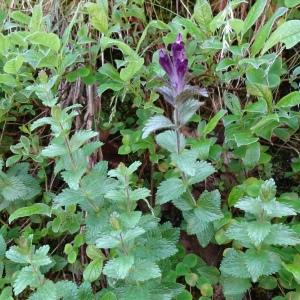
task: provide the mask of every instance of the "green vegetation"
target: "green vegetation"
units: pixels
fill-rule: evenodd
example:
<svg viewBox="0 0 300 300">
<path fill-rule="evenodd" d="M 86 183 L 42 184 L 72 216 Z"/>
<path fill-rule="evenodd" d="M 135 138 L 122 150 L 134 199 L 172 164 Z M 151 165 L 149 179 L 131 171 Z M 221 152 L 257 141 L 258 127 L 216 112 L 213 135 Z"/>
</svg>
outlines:
<svg viewBox="0 0 300 300">
<path fill-rule="evenodd" d="M 195 1 L 98 0 L 92 1 L 3 1 L 0 6 L 0 300 L 20 299 L 41 300 L 135 300 L 252 299 L 295 300 L 300 298 L 300 204 L 299 191 L 300 158 L 299 111 L 300 99 L 299 80 L 300 0 L 218 1 L 199 0 Z"/>
</svg>

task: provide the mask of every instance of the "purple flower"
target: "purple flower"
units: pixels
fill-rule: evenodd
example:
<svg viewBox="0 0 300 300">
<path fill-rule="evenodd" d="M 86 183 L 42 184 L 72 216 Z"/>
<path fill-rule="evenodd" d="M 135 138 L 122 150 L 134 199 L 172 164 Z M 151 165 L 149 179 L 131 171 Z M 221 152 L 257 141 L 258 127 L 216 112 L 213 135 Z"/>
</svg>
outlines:
<svg viewBox="0 0 300 300">
<path fill-rule="evenodd" d="M 171 46 L 171 55 L 164 49 L 160 50 L 159 56 L 159 60 L 160 64 L 168 75 L 170 83 L 173 89 L 175 96 L 179 95 L 183 90 L 185 85 L 185 76 L 187 72 L 188 66 L 188 61 L 185 53 L 184 44 L 182 40 L 182 35 L 178 34 L 175 42 Z"/>
</svg>

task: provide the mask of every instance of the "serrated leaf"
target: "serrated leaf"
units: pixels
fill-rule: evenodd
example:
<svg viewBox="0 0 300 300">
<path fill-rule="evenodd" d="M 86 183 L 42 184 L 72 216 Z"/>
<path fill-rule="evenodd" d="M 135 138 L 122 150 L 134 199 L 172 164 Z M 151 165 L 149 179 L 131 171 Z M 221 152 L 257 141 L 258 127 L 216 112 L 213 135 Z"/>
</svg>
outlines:
<svg viewBox="0 0 300 300">
<path fill-rule="evenodd" d="M 294 246 L 298 244 L 300 244 L 300 236 L 293 230 L 286 225 L 282 224 L 272 224 L 271 229 L 269 234 L 266 238 L 264 242 L 267 244 L 271 245 L 284 246 Z"/>
<path fill-rule="evenodd" d="M 184 184 L 181 179 L 177 178 L 170 178 L 166 180 L 160 183 L 160 184 L 157 191 L 156 197 L 159 204 L 163 204 L 174 199 L 176 199 L 180 197 L 186 190 L 186 188 Z"/>
<path fill-rule="evenodd" d="M 174 162 L 179 169 L 187 175 L 190 176 L 194 176 L 196 172 L 196 165 L 195 165 L 197 157 L 198 157 L 198 152 L 194 150 L 185 150 L 178 154 L 176 153 L 172 153 L 171 157 L 173 162 Z"/>
<path fill-rule="evenodd" d="M 145 199 L 150 196 L 150 191 L 146 188 L 139 188 L 129 192 L 129 197 L 131 201 L 136 201 Z"/>
<path fill-rule="evenodd" d="M 154 262 L 165 259 L 177 253 L 178 250 L 174 242 L 163 238 L 152 237 L 142 242 L 138 243 L 134 252 L 135 256 L 142 260 L 149 260 Z"/>
<path fill-rule="evenodd" d="M 31 260 L 31 264 L 34 265 L 39 266 L 43 266 L 51 264 L 52 261 L 48 255 L 49 249 L 50 249 L 49 245 L 43 245 L 35 251 L 34 256 L 33 254 L 30 260 Z"/>
<path fill-rule="evenodd" d="M 188 181 L 190 185 L 203 181 L 208 177 L 214 173 L 215 173 L 216 170 L 215 169 L 211 164 L 205 161 L 197 161 L 194 166 L 195 170 L 195 175 L 190 177 L 188 180 Z"/>
<path fill-rule="evenodd" d="M 234 300 L 238 300 L 243 298 L 243 294 L 251 287 L 251 283 L 249 279 L 237 278 L 229 276 L 228 276 L 221 278 L 221 281 L 224 295 L 230 299 Z"/>
<path fill-rule="evenodd" d="M 65 145 L 57 144 L 51 144 L 47 146 L 42 150 L 41 154 L 46 157 L 55 157 L 65 155 L 68 153 L 67 147 L 66 149 Z"/>
<path fill-rule="evenodd" d="M 116 279 L 125 279 L 128 274 L 134 263 L 134 257 L 132 256 L 120 256 L 122 257 L 115 258 L 108 261 L 105 265 L 103 269 L 103 273 L 107 276 Z"/>
<path fill-rule="evenodd" d="M 158 115 L 152 117 L 147 121 L 145 126 L 143 129 L 143 133 L 142 137 L 143 139 L 148 137 L 154 131 L 166 128 L 173 128 L 174 126 L 174 124 L 167 118 L 164 116 Z"/>
<path fill-rule="evenodd" d="M 179 133 L 178 138 L 176 132 L 172 130 L 167 130 L 157 135 L 155 138 L 158 145 L 172 153 L 180 153 L 185 147 L 185 138 L 183 134 Z"/>
<path fill-rule="evenodd" d="M 261 205 L 265 215 L 271 218 L 289 216 L 295 215 L 297 214 L 295 210 L 291 207 L 283 203 L 281 203 L 277 201 L 274 199 L 270 200 L 272 201 L 266 202 L 262 202 Z"/>
<path fill-rule="evenodd" d="M 29 300 L 39 300 L 43 299 L 52 300 L 57 300 L 57 291 L 54 282 L 50 281 L 51 280 L 46 280 L 42 285 L 38 287 L 37 291 L 31 295 L 28 299 Z"/>
<path fill-rule="evenodd" d="M 206 192 L 208 191 L 203 192 L 200 198 L 197 202 L 197 206 L 193 211 L 199 220 L 199 226 L 201 227 L 202 222 L 206 223 L 215 221 L 223 217 L 223 215 L 220 208 L 221 203 L 220 200 L 220 194 L 218 190 L 217 190 L 210 192 Z"/>
<path fill-rule="evenodd" d="M 28 190 L 26 186 L 24 184 L 19 178 L 15 176 L 11 176 L 11 177 L 6 178 L 5 182 L 2 185 L 0 192 L 4 199 L 8 201 L 14 201 L 18 199 L 21 199 L 26 197 Z"/>
<path fill-rule="evenodd" d="M 17 295 L 18 295 L 28 286 L 34 285 L 38 285 L 39 281 L 38 277 L 36 273 L 33 269 L 32 266 L 26 266 L 28 267 L 23 267 L 18 273 L 13 283 L 14 294 Z"/>
<path fill-rule="evenodd" d="M 90 130 L 79 130 L 71 137 L 70 142 L 70 148 L 72 152 L 75 151 L 81 147 L 81 146 L 92 138 L 98 136 L 98 133 Z"/>
<path fill-rule="evenodd" d="M 242 278 L 246 279 L 251 277 L 246 267 L 243 257 L 244 252 L 239 252 L 231 248 L 227 249 L 224 257 L 221 263 L 220 270 L 221 270 L 223 274 L 231 276 L 235 278 Z"/>
<path fill-rule="evenodd" d="M 178 105 L 178 115 L 179 123 L 182 125 L 184 125 L 189 121 L 199 108 L 201 104 L 199 101 L 192 99 L 190 99 L 183 102 Z"/>
<path fill-rule="evenodd" d="M 275 273 L 279 271 L 281 267 L 281 261 L 280 257 L 276 254 L 269 251 L 264 250 L 260 250 L 248 249 L 244 255 L 244 260 L 248 271 L 251 276 L 253 282 L 256 282 L 260 276 L 265 275 L 270 275 Z"/>
<path fill-rule="evenodd" d="M 69 300 L 77 299 L 78 293 L 77 289 L 77 285 L 73 282 L 66 280 L 62 280 L 55 283 L 55 288 L 57 292 L 57 295 L 58 299 Z"/>
<path fill-rule="evenodd" d="M 261 244 L 271 231 L 271 225 L 269 222 L 265 222 L 253 221 L 254 222 L 249 222 L 247 225 L 247 232 L 249 237 L 254 245 L 257 247 Z"/>
<path fill-rule="evenodd" d="M 48 205 L 41 203 L 37 203 L 30 206 L 24 207 L 22 207 L 18 209 L 13 213 L 10 215 L 9 219 L 9 223 L 10 223 L 19 218 L 26 217 L 34 215 L 40 215 L 51 216 L 51 209 Z"/>
<path fill-rule="evenodd" d="M 240 243 L 245 246 L 250 246 L 252 242 L 248 234 L 247 229 L 248 223 L 246 222 L 237 222 L 239 223 L 234 223 L 230 225 L 228 229 L 226 230 L 225 235 L 227 238 L 238 241 Z"/>
<path fill-rule="evenodd" d="M 139 282 L 141 282 L 155 278 L 161 277 L 161 273 L 160 269 L 156 263 L 150 261 L 144 260 L 138 260 L 140 261 L 136 261 L 130 271 L 130 276 L 129 274 L 130 279 Z"/>
</svg>

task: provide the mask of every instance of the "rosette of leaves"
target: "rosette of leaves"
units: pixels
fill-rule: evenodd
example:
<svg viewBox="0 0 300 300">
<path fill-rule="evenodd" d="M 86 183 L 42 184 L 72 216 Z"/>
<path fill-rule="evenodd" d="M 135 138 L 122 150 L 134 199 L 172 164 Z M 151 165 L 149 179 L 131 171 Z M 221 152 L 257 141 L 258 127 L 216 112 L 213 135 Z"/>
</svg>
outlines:
<svg viewBox="0 0 300 300">
<path fill-rule="evenodd" d="M 173 120 L 161 115 L 156 115 L 149 119 L 143 130 L 143 138 L 145 138 L 153 132 L 157 130 L 168 129 L 156 135 L 156 142 L 164 149 L 170 152 L 170 157 L 172 162 L 176 167 L 171 177 L 168 178 L 159 185 L 156 197 L 158 203 L 163 204 L 170 201 L 182 211 L 186 224 L 186 231 L 191 234 L 196 234 L 202 246 L 206 246 L 212 238 L 214 233 L 213 226 L 213 222 L 223 217 L 220 207 L 220 195 L 218 191 L 209 192 L 205 192 L 196 200 L 192 193 L 192 186 L 203 181 L 216 171 L 210 163 L 197 159 L 200 155 L 199 150 L 195 149 L 187 149 L 185 136 L 181 132 L 181 128 L 188 123 L 188 122 L 200 107 L 200 102 L 193 98 L 197 95 L 207 96 L 206 90 L 193 87 L 186 84 L 186 75 L 188 67 L 188 61 L 185 54 L 184 44 L 182 40 L 182 36 L 179 34 L 176 40 L 171 46 L 172 54 L 168 54 L 165 50 L 160 50 L 160 64 L 166 72 L 168 76 L 168 85 L 158 89 L 165 99 L 173 108 Z"/>
<path fill-rule="evenodd" d="M 282 261 L 279 250 L 283 247 L 294 246 L 300 243 L 300 237 L 293 229 L 279 221 L 281 218 L 296 215 L 296 211 L 290 206 L 276 199 L 276 186 L 274 180 L 270 179 L 263 182 L 261 186 L 257 197 L 244 196 L 233 206 L 245 212 L 245 216 L 235 221 L 231 224 L 226 232 L 227 238 L 233 240 L 234 247 L 225 250 L 220 269 L 222 273 L 223 290 L 227 299 L 242 299 L 244 294 L 251 286 L 251 282 L 255 283 L 265 279 L 265 278 L 280 271 L 282 267 Z"/>
</svg>

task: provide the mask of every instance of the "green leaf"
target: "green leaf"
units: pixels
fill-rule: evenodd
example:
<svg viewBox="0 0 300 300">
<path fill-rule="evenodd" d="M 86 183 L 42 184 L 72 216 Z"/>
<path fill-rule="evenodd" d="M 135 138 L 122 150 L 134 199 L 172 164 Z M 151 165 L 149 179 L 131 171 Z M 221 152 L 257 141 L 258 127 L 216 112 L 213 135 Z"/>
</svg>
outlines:
<svg viewBox="0 0 300 300">
<path fill-rule="evenodd" d="M 191 268 L 195 267 L 197 264 L 199 260 L 197 255 L 196 255 L 192 253 L 191 254 L 187 254 L 183 259 L 183 263 Z"/>
<path fill-rule="evenodd" d="M 155 263 L 150 261 L 144 260 L 139 260 L 141 261 L 136 261 L 133 267 L 131 268 L 130 273 L 130 279 L 134 281 L 141 282 L 160 277 L 161 276 L 161 272 L 159 266 Z"/>
<path fill-rule="evenodd" d="M 236 143 L 238 147 L 249 145 L 255 143 L 260 139 L 258 138 L 253 136 L 250 131 L 240 131 L 242 132 L 235 133 L 234 136 Z"/>
<path fill-rule="evenodd" d="M 249 222 L 247 225 L 247 232 L 249 237 L 253 244 L 257 247 L 261 244 L 271 231 L 271 224 L 268 222 L 252 221 L 254 222 Z"/>
<path fill-rule="evenodd" d="M 169 119 L 164 116 L 160 115 L 156 115 L 156 116 L 151 117 L 147 122 L 144 128 L 143 129 L 143 133 L 142 137 L 143 139 L 148 137 L 154 131 L 166 128 L 170 128 L 174 127 L 174 125 Z"/>
<path fill-rule="evenodd" d="M 288 9 L 283 7 L 279 7 L 267 22 L 257 33 L 253 44 L 251 48 L 251 54 L 254 56 L 263 48 L 266 41 L 271 31 L 275 21 L 284 14 L 288 11 Z"/>
<path fill-rule="evenodd" d="M 20 11 L 13 11 L 10 15 L 11 18 L 16 21 L 22 24 L 24 24 L 28 25 L 31 19 L 28 15 L 25 14 Z"/>
<path fill-rule="evenodd" d="M 183 150 L 182 152 L 178 154 L 176 153 L 172 153 L 171 158 L 172 158 L 172 162 L 174 162 L 179 169 L 187 175 L 190 176 L 194 176 L 196 172 L 195 164 L 197 159 L 198 155 L 197 151 L 191 150 Z"/>
<path fill-rule="evenodd" d="M 241 115 L 241 106 L 240 101 L 237 96 L 231 93 L 226 92 L 224 95 L 224 102 L 227 108 L 235 115 Z"/>
<path fill-rule="evenodd" d="M 235 65 L 236 63 L 233 59 L 225 58 L 226 59 L 222 59 L 217 65 L 215 70 L 217 71 L 215 72 L 218 72 L 226 70 L 231 66 Z"/>
<path fill-rule="evenodd" d="M 130 59 L 126 67 L 122 68 L 120 72 L 120 79 L 126 82 L 131 80 L 134 76 L 142 67 L 144 63 L 144 59 L 139 57 L 135 57 L 131 59 Z"/>
<path fill-rule="evenodd" d="M 294 263 L 289 264 L 283 263 L 284 268 L 289 272 L 293 274 L 294 278 L 299 285 L 300 283 L 300 267 L 298 263 L 300 262 L 296 261 L 292 262 Z M 300 254 L 296 255 L 299 256 L 299 255 Z M 298 258 L 299 260 L 299 257 Z"/>
<path fill-rule="evenodd" d="M 89 282 L 93 282 L 97 280 L 100 276 L 102 271 L 103 263 L 103 262 L 102 258 L 98 258 L 98 259 L 91 261 L 88 265 L 84 270 L 83 275 L 84 280 Z"/>
<path fill-rule="evenodd" d="M 263 12 L 268 1 L 266 0 L 259 0 L 261 1 L 256 1 L 251 7 L 248 13 L 247 14 L 246 18 L 244 21 L 244 26 L 242 32 L 243 35 L 252 27 Z"/>
<path fill-rule="evenodd" d="M 225 255 L 221 263 L 220 270 L 221 270 L 223 274 L 231 276 L 235 278 L 242 278 L 246 279 L 251 277 L 250 276 L 249 272 L 246 267 L 243 257 L 244 253 L 243 252 L 239 252 L 231 248 L 225 251 Z"/>
<path fill-rule="evenodd" d="M 93 3 L 89 2 L 84 5 L 87 9 L 90 19 L 92 26 L 102 33 L 106 33 L 108 30 L 108 12 L 107 1 L 101 0 L 102 1 L 97 1 L 97 3 Z"/>
<path fill-rule="evenodd" d="M 57 292 L 55 284 L 51 281 L 50 280 L 46 280 L 42 285 L 38 287 L 37 291 L 28 298 L 28 300 L 39 300 L 43 299 L 52 300 L 57 300 Z"/>
<path fill-rule="evenodd" d="M 5 255 L 6 247 L 6 243 L 4 239 L 2 234 L 0 232 L 0 259 L 2 259 Z"/>
<path fill-rule="evenodd" d="M 197 0 L 196 5 L 195 3 L 193 17 L 199 25 L 202 30 L 205 29 L 206 31 L 210 31 L 209 29 L 209 25 L 212 20 L 213 17 L 210 3 L 206 0 Z"/>
<path fill-rule="evenodd" d="M 228 197 L 228 204 L 230 207 L 234 206 L 241 197 L 244 196 L 244 189 L 242 187 L 238 186 L 234 186 L 231 191 Z"/>
<path fill-rule="evenodd" d="M 10 215 L 9 219 L 9 223 L 10 223 L 19 218 L 26 217 L 34 215 L 45 215 L 50 217 L 51 215 L 51 209 L 48 205 L 41 203 L 37 203 L 30 206 L 24 207 L 22 207 L 18 209 L 13 213 Z"/>
<path fill-rule="evenodd" d="M 5 287 L 2 291 L 0 295 L 0 300 L 13 300 L 12 293 L 12 288 L 10 286 L 6 286 L 8 287 Z"/>
<path fill-rule="evenodd" d="M 24 59 L 22 56 L 17 56 L 17 57 L 10 60 L 9 60 L 4 64 L 3 69 L 6 73 L 13 74 L 17 74 L 19 71 L 22 65 L 23 65 Z"/>
<path fill-rule="evenodd" d="M 285 0 L 285 2 L 284 2 L 286 7 L 291 8 L 296 7 L 294 6 L 300 5 L 300 0 Z"/>
<path fill-rule="evenodd" d="M 179 141 L 177 141 L 177 137 L 177 135 L 175 131 L 171 130 L 167 130 L 157 135 L 155 138 L 158 145 L 172 153 L 177 153 L 182 151 L 185 147 L 185 139 L 183 135 L 183 134 L 180 133 L 179 136 Z M 177 142 L 178 142 L 179 145 L 177 145 Z"/>
<path fill-rule="evenodd" d="M 42 26 L 43 11 L 42 10 L 42 3 L 35 5 L 32 10 L 32 15 L 30 19 L 29 28 L 31 32 L 33 32 L 40 31 Z"/>
<path fill-rule="evenodd" d="M 295 46 L 300 40 L 300 20 L 288 20 L 281 25 L 274 31 L 266 42 L 263 49 L 261 53 L 263 54 L 278 43 L 282 43 L 285 44 L 286 48 L 289 49 Z"/>
<path fill-rule="evenodd" d="M 103 273 L 107 276 L 116 279 L 125 279 L 127 276 L 134 263 L 134 257 L 132 256 L 120 256 L 122 257 L 115 258 L 108 261 L 105 265 L 103 269 Z"/>
<path fill-rule="evenodd" d="M 220 206 L 221 202 L 220 201 L 220 195 L 219 191 L 215 190 L 216 191 L 208 192 L 206 191 L 201 194 L 201 196 L 197 202 L 197 206 L 194 210 L 193 212 L 199 221 L 197 228 L 201 231 L 203 231 L 207 225 L 207 223 L 215 221 L 221 219 L 223 216 Z"/>
<path fill-rule="evenodd" d="M 250 168 L 255 166 L 259 161 L 260 157 L 260 145 L 258 141 L 247 146 L 246 152 L 244 157 L 243 160 L 245 166 Z"/>
<path fill-rule="evenodd" d="M 182 291 L 175 299 L 176 300 L 192 300 L 193 298 L 192 294 L 186 290 Z"/>
<path fill-rule="evenodd" d="M 44 266 L 48 265 L 52 263 L 52 261 L 48 255 L 49 249 L 50 249 L 49 245 L 43 245 L 35 251 L 34 255 L 31 256 L 33 257 L 30 257 L 31 264 L 33 265 L 40 266 Z"/>
<path fill-rule="evenodd" d="M 253 282 L 256 282 L 260 276 L 265 275 L 270 275 L 275 273 L 279 271 L 281 267 L 281 261 L 280 257 L 276 254 L 269 251 L 264 250 L 260 250 L 248 249 L 244 255 L 244 258 L 247 269 L 251 276 Z"/>
<path fill-rule="evenodd" d="M 222 288 L 223 286 L 223 292 L 226 297 L 228 297 L 228 299 L 239 300 L 243 298 L 243 294 L 251 287 L 251 283 L 249 279 L 237 278 L 229 276 L 225 276 L 227 277 L 221 278 Z"/>
<path fill-rule="evenodd" d="M 39 280 L 36 272 L 34 271 L 32 266 L 26 266 L 28 267 L 23 267 L 18 273 L 13 283 L 14 294 L 17 295 L 18 295 L 28 286 L 37 285 L 39 284 Z"/>
<path fill-rule="evenodd" d="M 189 178 L 188 181 L 190 185 L 203 181 L 208 177 L 214 173 L 216 172 L 215 168 L 209 163 L 205 161 L 197 161 L 195 164 L 195 175 Z"/>
<path fill-rule="evenodd" d="M 278 108 L 292 107 L 300 104 L 300 92 L 296 91 L 294 92 L 292 92 L 289 94 L 280 99 L 278 103 L 276 105 L 277 109 Z"/>
<path fill-rule="evenodd" d="M 12 76 L 8 74 L 0 74 L 0 84 L 2 84 L 12 87 L 16 87 L 18 84 L 17 80 Z"/>
<path fill-rule="evenodd" d="M 186 188 L 184 184 L 181 179 L 177 178 L 170 178 L 166 180 L 160 183 L 160 184 L 157 191 L 156 197 L 159 204 L 163 204 L 169 201 L 179 198 L 186 190 Z"/>
<path fill-rule="evenodd" d="M 227 111 L 222 109 L 208 122 L 203 131 L 203 135 L 205 136 L 214 130 L 218 123 L 227 112 Z"/>
<path fill-rule="evenodd" d="M 85 67 L 81 67 L 67 74 L 66 77 L 67 81 L 71 82 L 75 82 L 77 79 L 78 78 L 82 78 L 86 77 L 90 74 L 91 70 L 89 68 Z"/>
<path fill-rule="evenodd" d="M 44 46 L 55 51 L 56 52 L 58 52 L 60 48 L 60 41 L 59 37 L 55 34 L 53 33 L 39 32 L 35 32 L 35 33 L 28 35 L 27 38 L 31 43 L 35 45 L 39 45 Z"/>
<path fill-rule="evenodd" d="M 271 245 L 284 246 L 294 246 L 300 244 L 300 236 L 294 230 L 283 224 L 272 224 L 270 233 L 269 234 L 266 238 L 264 242 L 267 244 Z"/>
<path fill-rule="evenodd" d="M 192 99 L 190 99 L 183 102 L 178 105 L 178 118 L 181 125 L 184 125 L 189 121 L 199 108 L 201 104 L 199 101 Z"/>
<path fill-rule="evenodd" d="M 80 148 L 80 147 L 92 138 L 98 136 L 98 133 L 94 131 L 88 130 L 79 130 L 74 133 L 70 140 L 70 150 L 73 152 Z"/>
<path fill-rule="evenodd" d="M 262 277 L 259 281 L 259 287 L 264 289 L 267 290 L 272 290 L 276 288 L 277 286 L 277 279 L 273 276 L 265 276 L 267 277 Z"/>
</svg>

